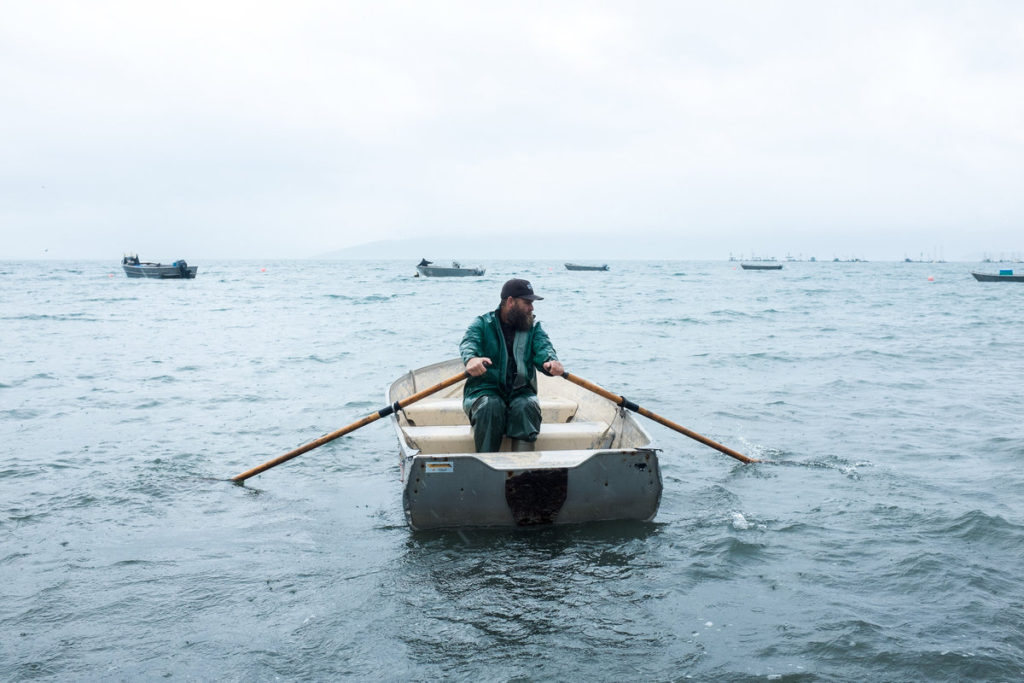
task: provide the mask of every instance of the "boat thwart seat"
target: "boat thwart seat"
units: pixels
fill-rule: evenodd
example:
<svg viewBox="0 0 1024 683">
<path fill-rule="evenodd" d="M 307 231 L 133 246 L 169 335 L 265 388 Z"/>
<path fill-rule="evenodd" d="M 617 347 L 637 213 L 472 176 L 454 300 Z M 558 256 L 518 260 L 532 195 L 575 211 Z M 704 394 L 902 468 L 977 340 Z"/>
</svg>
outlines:
<svg viewBox="0 0 1024 683">
<path fill-rule="evenodd" d="M 569 422 L 567 423 L 543 423 L 537 440 L 534 445 L 535 451 L 554 450 L 606 449 L 611 447 L 616 433 L 606 423 L 600 422 Z M 411 445 L 423 454 L 475 453 L 475 446 L 470 425 L 435 425 L 419 427 L 409 426 L 404 430 Z M 509 441 L 507 437 L 503 440 L 502 451 L 511 450 Z"/>
<path fill-rule="evenodd" d="M 461 396 L 448 398 L 424 400 L 405 407 L 403 411 L 410 425 L 468 425 L 468 418 L 463 409 Z M 574 418 L 578 409 L 578 403 L 567 399 L 554 397 L 540 397 L 542 423 L 566 423 Z"/>
</svg>

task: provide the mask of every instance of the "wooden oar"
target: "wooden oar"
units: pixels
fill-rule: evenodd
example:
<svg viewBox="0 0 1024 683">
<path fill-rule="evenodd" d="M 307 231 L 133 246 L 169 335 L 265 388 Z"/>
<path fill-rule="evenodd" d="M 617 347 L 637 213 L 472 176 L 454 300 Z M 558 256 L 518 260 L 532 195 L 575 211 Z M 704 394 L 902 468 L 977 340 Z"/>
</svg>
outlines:
<svg viewBox="0 0 1024 683">
<path fill-rule="evenodd" d="M 572 375 L 568 372 L 563 372 L 562 377 L 603 397 L 623 407 L 638 413 L 665 426 L 745 463 L 755 463 L 761 461 L 746 456 L 656 414 L 622 397 L 579 377 Z"/>
<path fill-rule="evenodd" d="M 441 382 L 394 403 L 348 426 L 321 437 L 281 456 L 233 477 L 231 481 L 241 483 L 251 477 L 329 442 L 375 421 L 450 386 L 468 377 L 468 373 L 462 372 Z"/>
</svg>

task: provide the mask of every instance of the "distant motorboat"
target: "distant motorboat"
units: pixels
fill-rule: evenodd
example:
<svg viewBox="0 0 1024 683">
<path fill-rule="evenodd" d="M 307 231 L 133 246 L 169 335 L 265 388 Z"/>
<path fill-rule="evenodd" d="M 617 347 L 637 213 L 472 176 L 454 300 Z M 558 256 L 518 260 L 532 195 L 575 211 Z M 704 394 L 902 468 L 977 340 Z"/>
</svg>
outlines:
<svg viewBox="0 0 1024 683">
<path fill-rule="evenodd" d="M 606 264 L 598 265 L 586 265 L 571 263 L 565 263 L 565 269 L 572 271 L 608 271 L 610 267 Z"/>
<path fill-rule="evenodd" d="M 745 270 L 781 270 L 784 266 L 778 263 L 774 264 L 762 263 L 757 263 L 751 264 L 745 263 L 741 263 L 741 268 Z"/>
<path fill-rule="evenodd" d="M 998 274 L 994 274 L 974 272 L 971 273 L 976 280 L 982 282 L 1024 282 L 1024 274 L 1020 274 L 1014 275 L 1013 270 L 1005 269 L 1001 269 Z"/>
<path fill-rule="evenodd" d="M 453 261 L 451 267 L 445 267 L 433 266 L 431 262 L 423 258 L 416 267 L 419 275 L 426 277 L 452 277 L 481 276 L 485 274 L 485 269 L 478 267 L 463 267 L 459 262 Z"/>
<path fill-rule="evenodd" d="M 141 262 L 136 254 L 130 254 L 123 257 L 122 266 L 127 277 L 132 278 L 175 279 L 195 279 L 197 271 L 197 266 L 189 266 L 183 258 L 170 264 L 165 264 L 149 262 Z"/>
</svg>

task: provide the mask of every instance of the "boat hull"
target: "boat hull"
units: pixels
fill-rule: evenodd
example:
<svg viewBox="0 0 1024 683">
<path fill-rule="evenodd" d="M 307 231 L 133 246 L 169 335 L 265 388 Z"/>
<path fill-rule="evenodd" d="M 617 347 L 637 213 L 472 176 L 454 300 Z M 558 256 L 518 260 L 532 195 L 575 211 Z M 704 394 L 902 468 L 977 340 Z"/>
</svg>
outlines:
<svg viewBox="0 0 1024 683">
<path fill-rule="evenodd" d="M 565 263 L 565 269 L 572 271 L 608 271 L 609 269 L 608 265 L 606 264 L 599 266 L 592 266 L 568 263 Z"/>
<path fill-rule="evenodd" d="M 662 487 L 659 464 L 656 449 L 640 448 L 590 451 L 542 451 L 525 453 L 467 454 L 412 456 L 407 464 L 410 469 L 404 485 L 403 502 L 408 524 L 415 529 L 475 526 L 509 527 L 619 520 L 652 520 L 658 511 Z"/>
<path fill-rule="evenodd" d="M 759 264 L 741 264 L 742 269 L 747 270 L 780 270 L 783 268 L 782 264 L 763 265 Z"/>
<path fill-rule="evenodd" d="M 651 446 L 649 436 L 632 413 L 559 377 L 538 376 L 538 393 L 543 417 L 540 433 L 532 451 L 516 451 L 507 436 L 497 453 L 475 453 L 471 430 L 461 404 L 463 381 L 390 415 L 399 443 L 404 513 L 412 529 L 472 527 L 517 527 L 619 520 L 653 520 L 661 503 L 662 481 L 657 449 Z M 464 370 L 458 358 L 407 373 L 388 388 L 387 401 L 392 404 Z"/>
<path fill-rule="evenodd" d="M 128 278 L 175 279 L 195 279 L 198 266 L 188 266 L 183 269 L 173 265 L 153 264 L 142 264 L 138 265 L 130 264 L 123 264 L 123 269 Z"/>
<path fill-rule="evenodd" d="M 480 276 L 484 275 L 486 269 L 480 268 L 462 268 L 423 266 L 417 266 L 417 270 L 419 274 L 425 277 L 461 277 Z"/>
<path fill-rule="evenodd" d="M 1003 275 L 972 272 L 972 274 L 977 281 L 984 282 L 1024 282 L 1024 274 L 1020 275 Z"/>
</svg>

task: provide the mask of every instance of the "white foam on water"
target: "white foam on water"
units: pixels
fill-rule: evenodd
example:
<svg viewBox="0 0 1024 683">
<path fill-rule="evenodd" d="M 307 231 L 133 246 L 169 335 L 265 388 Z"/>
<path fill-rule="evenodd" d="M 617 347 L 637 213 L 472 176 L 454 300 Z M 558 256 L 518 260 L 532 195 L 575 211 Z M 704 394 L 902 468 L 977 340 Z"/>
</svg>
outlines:
<svg viewBox="0 0 1024 683">
<path fill-rule="evenodd" d="M 739 530 L 746 530 L 750 529 L 752 525 L 746 520 L 742 513 L 737 512 L 732 514 L 732 525 L 734 529 Z"/>
</svg>

